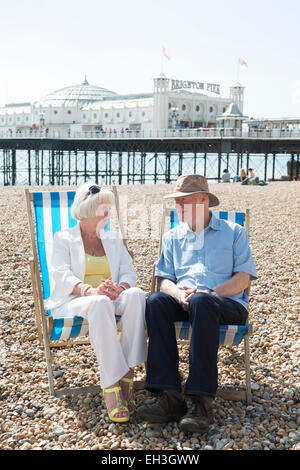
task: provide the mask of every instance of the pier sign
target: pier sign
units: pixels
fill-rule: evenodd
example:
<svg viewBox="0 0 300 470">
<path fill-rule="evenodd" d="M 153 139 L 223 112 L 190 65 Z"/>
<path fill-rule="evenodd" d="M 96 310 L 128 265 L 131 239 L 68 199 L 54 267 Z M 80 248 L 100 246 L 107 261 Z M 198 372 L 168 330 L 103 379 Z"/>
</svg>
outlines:
<svg viewBox="0 0 300 470">
<path fill-rule="evenodd" d="M 210 91 L 217 94 L 220 94 L 220 85 L 218 84 L 205 83 L 201 82 L 188 81 L 178 80 L 173 80 L 172 78 L 171 83 L 171 90 L 184 89 L 194 89 L 205 90 Z"/>
</svg>

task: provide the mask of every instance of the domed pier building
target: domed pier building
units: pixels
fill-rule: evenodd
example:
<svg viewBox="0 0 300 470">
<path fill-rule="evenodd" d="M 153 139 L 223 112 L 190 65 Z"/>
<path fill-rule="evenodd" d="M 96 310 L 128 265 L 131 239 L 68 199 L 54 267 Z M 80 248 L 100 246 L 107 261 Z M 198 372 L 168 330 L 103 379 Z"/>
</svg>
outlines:
<svg viewBox="0 0 300 470">
<path fill-rule="evenodd" d="M 183 128 L 218 127 L 223 121 L 219 119 L 234 102 L 240 120 L 243 112 L 244 88 L 239 84 L 232 86 L 228 98 L 220 96 L 220 85 L 198 82 L 169 79 L 162 74 L 154 79 L 154 90 L 148 93 L 128 94 L 121 95 L 102 87 L 89 84 L 87 78 L 80 84 L 59 89 L 32 103 L 20 103 L 8 104 L 0 108 L 0 130 L 13 130 L 40 129 L 90 131 L 102 130 L 119 132 L 123 130 L 152 130 Z"/>
</svg>

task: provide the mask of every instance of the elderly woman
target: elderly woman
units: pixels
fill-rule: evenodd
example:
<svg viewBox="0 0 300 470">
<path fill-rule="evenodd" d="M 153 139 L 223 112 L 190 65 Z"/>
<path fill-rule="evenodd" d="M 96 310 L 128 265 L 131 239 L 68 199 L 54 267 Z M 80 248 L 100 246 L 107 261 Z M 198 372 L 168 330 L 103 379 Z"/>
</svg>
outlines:
<svg viewBox="0 0 300 470">
<path fill-rule="evenodd" d="M 70 214 L 80 222 L 75 227 L 57 232 L 54 237 L 52 260 L 50 274 L 53 281 L 53 287 L 50 297 L 46 302 L 46 308 L 50 309 L 54 318 L 80 316 L 88 320 L 89 328 L 89 337 L 97 358 L 100 370 L 100 383 L 111 420 L 117 422 L 129 421 L 129 415 L 134 411 L 133 386 L 134 367 L 146 361 L 147 349 L 145 330 L 145 296 L 142 290 L 136 287 L 136 274 L 131 257 L 125 247 L 120 232 L 104 231 L 115 199 L 112 192 L 98 185 L 87 183 L 77 189 Z M 121 336 L 119 340 L 116 325 L 115 314 L 120 315 Z"/>
</svg>

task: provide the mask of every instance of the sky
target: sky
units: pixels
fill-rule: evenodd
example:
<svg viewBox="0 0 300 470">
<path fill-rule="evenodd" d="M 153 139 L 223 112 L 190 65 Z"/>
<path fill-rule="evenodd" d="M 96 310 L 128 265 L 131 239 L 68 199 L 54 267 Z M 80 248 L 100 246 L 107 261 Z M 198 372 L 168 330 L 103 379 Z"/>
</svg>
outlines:
<svg viewBox="0 0 300 470">
<path fill-rule="evenodd" d="M 229 87 L 239 81 L 245 88 L 244 114 L 250 117 L 300 117 L 300 0 L 294 0 L 146 0 L 0 0 L 0 106 L 8 103 L 29 102 L 39 99 L 51 92 L 64 87 L 82 83 L 86 74 L 89 84 L 97 85 L 121 94 L 143 92 L 151 92 L 153 88 L 153 78 L 163 72 L 169 78 L 220 84 L 222 96 L 229 97 Z M 239 57 L 245 61 L 249 67 L 237 65 Z M 171 59 L 162 58 L 163 46 Z"/>
</svg>

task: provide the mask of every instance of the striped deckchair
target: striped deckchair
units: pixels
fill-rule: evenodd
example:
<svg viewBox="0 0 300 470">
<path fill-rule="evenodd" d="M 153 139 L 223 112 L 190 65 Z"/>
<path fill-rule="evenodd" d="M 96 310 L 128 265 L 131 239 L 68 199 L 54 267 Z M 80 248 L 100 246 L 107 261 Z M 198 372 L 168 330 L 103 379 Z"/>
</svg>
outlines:
<svg viewBox="0 0 300 470">
<path fill-rule="evenodd" d="M 244 326 L 236 325 L 220 325 L 219 336 L 219 346 L 237 346 L 244 340 L 244 356 L 245 362 L 246 384 L 245 391 L 240 391 L 228 389 L 223 389 L 219 387 L 218 391 L 218 395 L 225 399 L 236 400 L 245 400 L 250 404 L 252 400 L 251 393 L 250 370 L 249 341 L 249 336 L 252 332 L 252 325 L 248 323 Z M 248 209 L 244 212 L 224 211 L 212 211 L 217 218 L 231 221 L 239 224 L 244 227 L 249 238 L 250 211 Z M 171 209 L 164 206 L 162 213 L 162 218 L 160 230 L 160 238 L 158 256 L 159 258 L 161 251 L 162 237 L 166 229 L 166 221 L 168 221 L 171 229 L 178 225 L 179 221 L 178 216 L 175 209 Z M 190 341 L 191 333 L 191 326 L 189 322 L 175 322 L 175 327 L 176 337 L 179 342 L 186 342 Z M 155 264 L 153 270 L 151 292 L 157 291 L 157 283 L 154 275 L 155 269 Z M 246 291 L 248 297 L 250 292 L 250 284 Z"/>
<path fill-rule="evenodd" d="M 45 311 L 44 302 L 50 295 L 51 287 L 51 280 L 49 273 L 54 235 L 57 231 L 73 227 L 78 223 L 72 216 L 70 211 L 75 195 L 75 191 L 48 191 L 30 192 L 27 188 L 25 191 L 27 207 L 27 211 L 30 230 L 33 256 L 30 261 L 31 276 L 39 341 L 44 344 L 45 349 L 50 393 L 57 396 L 63 395 L 71 389 L 54 390 L 52 363 L 50 347 L 67 347 L 76 344 L 89 344 L 88 331 L 88 322 L 81 317 L 77 316 L 70 318 L 53 318 L 49 310 Z M 82 387 L 78 389 L 72 389 L 72 393 L 84 393 L 92 391 L 95 387 Z M 120 222 L 119 216 L 118 195 L 115 187 L 113 187 L 116 202 L 117 216 Z M 109 221 L 105 230 L 110 230 L 110 219 Z M 116 322 L 120 318 L 116 316 Z"/>
</svg>

